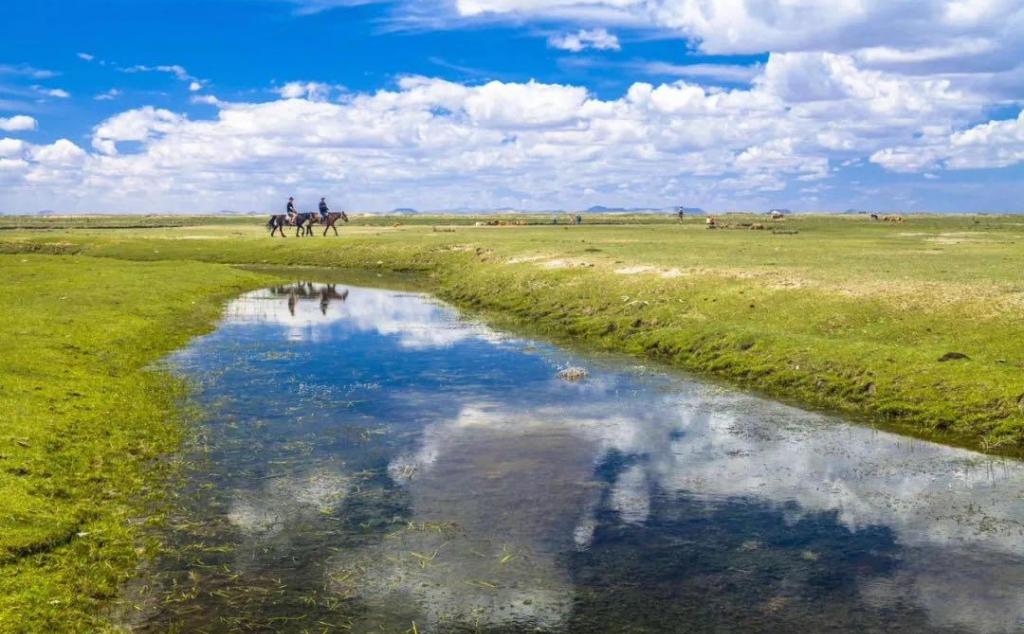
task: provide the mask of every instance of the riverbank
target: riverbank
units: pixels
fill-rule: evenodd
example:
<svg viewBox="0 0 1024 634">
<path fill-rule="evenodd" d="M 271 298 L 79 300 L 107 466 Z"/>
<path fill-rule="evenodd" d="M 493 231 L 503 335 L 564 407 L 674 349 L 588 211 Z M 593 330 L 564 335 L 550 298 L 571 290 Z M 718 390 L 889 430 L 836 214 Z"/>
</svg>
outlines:
<svg viewBox="0 0 1024 634">
<path fill-rule="evenodd" d="M 149 556 L 158 545 L 140 541 L 141 509 L 156 502 L 170 467 L 159 458 L 177 449 L 184 429 L 179 405 L 185 386 L 166 373 L 151 368 L 160 358 L 211 327 L 221 315 L 222 301 L 271 278 L 225 266 L 181 262 L 139 263 L 103 259 L 1 254 L 0 318 L 6 332 L 0 344 L 0 497 L 0 632 L 99 631 L 106 627 L 103 611 L 142 558 Z"/>
</svg>

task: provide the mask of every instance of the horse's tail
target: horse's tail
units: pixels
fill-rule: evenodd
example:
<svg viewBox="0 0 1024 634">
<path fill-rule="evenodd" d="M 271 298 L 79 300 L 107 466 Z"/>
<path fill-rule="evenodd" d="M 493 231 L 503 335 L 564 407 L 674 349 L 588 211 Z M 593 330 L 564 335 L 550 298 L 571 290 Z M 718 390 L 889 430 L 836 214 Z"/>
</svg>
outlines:
<svg viewBox="0 0 1024 634">
<path fill-rule="evenodd" d="M 276 217 L 275 215 L 271 215 L 266 225 L 267 229 L 274 229 L 276 225 Z"/>
</svg>

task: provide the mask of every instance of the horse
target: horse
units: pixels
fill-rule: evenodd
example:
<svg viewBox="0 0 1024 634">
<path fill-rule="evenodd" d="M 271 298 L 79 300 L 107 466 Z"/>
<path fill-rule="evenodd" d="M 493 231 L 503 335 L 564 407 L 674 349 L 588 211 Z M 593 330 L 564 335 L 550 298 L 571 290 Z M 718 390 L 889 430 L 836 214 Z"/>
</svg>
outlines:
<svg viewBox="0 0 1024 634">
<path fill-rule="evenodd" d="M 295 214 L 294 220 L 290 222 L 287 214 L 281 214 L 271 215 L 267 225 L 271 230 L 271 238 L 275 232 L 280 232 L 281 237 L 285 237 L 283 230 L 284 226 L 293 224 L 296 228 L 296 238 L 304 231 L 306 236 L 312 235 L 312 230 L 310 225 L 315 221 L 313 217 L 319 214 L 308 212 Z"/>
<path fill-rule="evenodd" d="M 340 219 L 347 223 L 349 219 L 347 215 L 343 210 L 339 212 L 329 212 L 325 218 L 320 219 L 324 226 L 323 236 L 326 236 L 328 229 L 333 229 L 336 236 L 338 233 L 335 223 Z"/>
</svg>

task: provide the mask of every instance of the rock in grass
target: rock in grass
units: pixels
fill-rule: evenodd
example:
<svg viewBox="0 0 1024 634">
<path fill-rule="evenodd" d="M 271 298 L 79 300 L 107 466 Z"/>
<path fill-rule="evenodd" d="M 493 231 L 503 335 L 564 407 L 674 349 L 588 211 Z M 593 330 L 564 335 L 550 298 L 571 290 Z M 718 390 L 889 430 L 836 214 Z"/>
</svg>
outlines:
<svg viewBox="0 0 1024 634">
<path fill-rule="evenodd" d="M 577 367 L 568 367 L 559 371 L 557 376 L 563 380 L 575 382 L 583 380 L 588 376 L 588 372 L 585 368 Z"/>
<path fill-rule="evenodd" d="M 944 362 L 954 360 L 968 360 L 971 358 L 969 356 L 963 353 L 957 352 L 947 352 L 938 359 L 939 362 Z"/>
</svg>

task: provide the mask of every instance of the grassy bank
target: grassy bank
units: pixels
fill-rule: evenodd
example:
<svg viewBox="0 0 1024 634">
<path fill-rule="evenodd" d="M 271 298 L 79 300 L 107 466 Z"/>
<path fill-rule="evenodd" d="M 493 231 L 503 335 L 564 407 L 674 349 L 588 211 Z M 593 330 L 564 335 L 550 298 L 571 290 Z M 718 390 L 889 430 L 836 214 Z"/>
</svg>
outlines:
<svg viewBox="0 0 1024 634">
<path fill-rule="evenodd" d="M 103 609 L 146 551 L 138 539 L 139 514 L 167 473 L 158 458 L 175 448 L 183 431 L 176 405 L 184 387 L 165 373 L 147 369 L 153 362 L 211 326 L 221 312 L 221 300 L 268 278 L 224 266 L 175 262 L 141 264 L 114 260 L 26 255 L 0 255 L 0 318 L 6 331 L 0 342 L 0 516 L 0 631 L 98 631 L 104 627 Z"/>
<path fill-rule="evenodd" d="M 756 217 L 727 216 L 728 229 L 706 230 L 701 219 L 645 225 L 583 225 L 487 227 L 436 225 L 347 226 L 341 238 L 270 239 L 260 225 L 212 224 L 145 230 L 79 230 L 7 232 L 0 239 L 0 250 L 75 253 L 141 261 L 190 260 L 226 263 L 422 270 L 432 274 L 437 293 L 463 306 L 490 312 L 493 318 L 517 321 L 552 336 L 568 336 L 597 346 L 648 355 L 784 399 L 884 423 L 907 432 L 993 451 L 1017 451 L 1024 446 L 1024 308 L 1024 219 L 1011 216 L 911 216 L 905 224 L 877 223 L 863 216 L 798 216 L 776 224 Z M 765 223 L 764 231 L 744 228 L 749 223 Z"/>
</svg>

